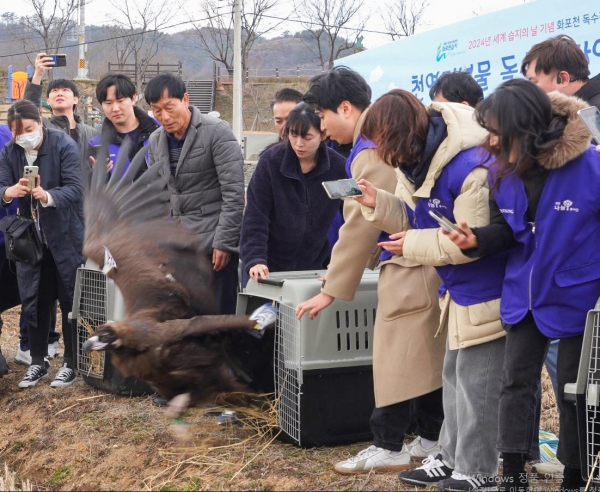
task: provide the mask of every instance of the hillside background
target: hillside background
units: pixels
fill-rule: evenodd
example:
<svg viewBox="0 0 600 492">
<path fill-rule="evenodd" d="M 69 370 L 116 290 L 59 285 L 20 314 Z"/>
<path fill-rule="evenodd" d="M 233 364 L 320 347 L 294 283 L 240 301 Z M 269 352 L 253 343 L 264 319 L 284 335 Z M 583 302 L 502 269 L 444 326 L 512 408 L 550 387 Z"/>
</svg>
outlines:
<svg viewBox="0 0 600 492">
<path fill-rule="evenodd" d="M 270 38 L 259 37 L 255 42 L 248 59 L 248 71 L 268 71 L 274 75 L 275 68 L 286 69 L 293 69 L 297 67 L 319 71 L 320 66 L 318 61 L 316 43 L 307 31 L 292 33 L 286 32 L 281 36 Z M 168 34 L 159 52 L 151 62 L 165 64 L 183 62 L 183 78 L 211 77 L 213 73 L 213 61 L 202 46 L 198 35 L 194 29 Z M 113 26 L 86 26 L 86 41 L 88 45 L 88 58 L 89 78 L 98 79 L 107 71 L 109 62 L 117 63 L 114 41 L 106 40 L 114 35 Z M 34 61 L 35 55 L 22 54 L 26 50 L 17 33 L 21 29 L 17 23 L 0 22 L 0 42 L 3 54 L 12 55 L 0 59 L 0 65 L 3 69 L 12 64 L 15 69 L 23 70 Z M 77 74 L 78 47 L 60 49 L 66 53 L 69 61 L 68 66 L 60 69 L 60 76 L 66 78 L 74 78 Z M 351 55 L 353 50 L 344 50 L 340 57 Z"/>
<path fill-rule="evenodd" d="M 304 92 L 309 78 L 323 71 L 318 59 L 316 42 L 307 30 L 294 33 L 285 32 L 280 36 L 270 38 L 258 37 L 249 53 L 247 67 L 249 76 L 244 88 L 244 129 L 256 131 L 274 131 L 271 119 L 269 104 L 276 91 L 283 87 L 292 87 Z M 202 46 L 198 33 L 193 29 L 172 34 L 167 34 L 157 55 L 152 59 L 152 63 L 171 64 L 182 63 L 182 75 L 184 79 L 212 78 L 215 73 L 215 67 L 220 66 L 221 79 L 217 87 L 215 110 L 219 111 L 223 119 L 231 122 L 232 102 L 231 80 L 224 65 L 214 62 Z M 115 41 L 108 38 L 114 37 L 114 26 L 99 26 L 91 25 L 86 27 L 87 55 L 90 82 L 77 82 L 82 96 L 78 113 L 85 116 L 89 124 L 100 124 L 102 117 L 99 105 L 94 96 L 96 81 L 108 72 L 108 63 L 117 63 Z M 0 19 L 0 42 L 4 56 L 0 58 L 0 102 L 5 102 L 7 94 L 7 67 L 12 64 L 14 70 L 25 70 L 28 65 L 33 65 L 35 54 L 26 54 L 20 25 L 5 18 L 3 23 Z M 77 77 L 78 46 L 61 49 L 67 56 L 67 67 L 56 68 L 50 76 L 71 79 Z M 351 55 L 354 50 L 343 50 L 339 57 Z M 279 69 L 280 78 L 276 79 L 276 69 Z"/>
</svg>

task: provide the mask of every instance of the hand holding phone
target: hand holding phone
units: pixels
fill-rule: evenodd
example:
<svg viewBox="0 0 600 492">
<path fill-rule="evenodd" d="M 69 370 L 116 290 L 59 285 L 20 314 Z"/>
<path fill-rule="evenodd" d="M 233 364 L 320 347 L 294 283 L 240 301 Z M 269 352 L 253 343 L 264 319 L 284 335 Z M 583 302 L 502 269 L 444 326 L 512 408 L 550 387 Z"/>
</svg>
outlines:
<svg viewBox="0 0 600 492">
<path fill-rule="evenodd" d="M 596 142 L 596 144 L 600 144 L 600 112 L 597 107 L 593 106 L 587 107 L 589 108 L 582 109 L 577 112 L 579 116 L 586 125 L 592 134 L 593 137 Z"/>
<path fill-rule="evenodd" d="M 334 199 L 344 199 L 362 196 L 362 191 L 355 179 L 342 179 L 335 181 L 324 181 L 322 184 L 329 198 Z"/>
<path fill-rule="evenodd" d="M 468 235 L 467 234 L 445 217 L 438 211 L 433 209 L 429 209 L 429 215 L 437 221 L 441 228 L 447 232 L 451 232 L 455 231 L 464 236 Z"/>
<path fill-rule="evenodd" d="M 55 67 L 65 67 L 67 61 L 66 54 L 56 54 L 52 55 L 47 56 L 51 57 Z"/>
<path fill-rule="evenodd" d="M 22 176 L 28 180 L 28 186 L 30 190 L 35 188 L 36 186 L 36 179 L 38 175 L 39 170 L 38 166 L 25 166 L 24 169 L 24 176 Z"/>
</svg>

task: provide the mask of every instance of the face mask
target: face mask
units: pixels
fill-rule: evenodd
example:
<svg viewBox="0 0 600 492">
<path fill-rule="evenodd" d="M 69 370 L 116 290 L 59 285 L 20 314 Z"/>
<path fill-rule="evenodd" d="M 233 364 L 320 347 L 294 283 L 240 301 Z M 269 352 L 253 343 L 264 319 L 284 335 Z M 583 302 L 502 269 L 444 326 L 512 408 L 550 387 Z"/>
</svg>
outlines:
<svg viewBox="0 0 600 492">
<path fill-rule="evenodd" d="M 16 137 L 15 143 L 21 147 L 26 150 L 33 150 L 41 143 L 42 139 L 42 134 L 38 131 L 28 133 L 24 133 Z"/>
</svg>

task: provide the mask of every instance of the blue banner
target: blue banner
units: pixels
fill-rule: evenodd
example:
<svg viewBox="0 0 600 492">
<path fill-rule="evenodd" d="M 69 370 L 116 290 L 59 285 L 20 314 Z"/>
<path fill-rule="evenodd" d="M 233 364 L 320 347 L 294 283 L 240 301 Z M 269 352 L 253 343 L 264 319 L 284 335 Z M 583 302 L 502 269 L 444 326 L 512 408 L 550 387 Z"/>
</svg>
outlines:
<svg viewBox="0 0 600 492">
<path fill-rule="evenodd" d="M 600 72 L 600 2 L 596 0 L 582 0 L 572 3 L 561 0 L 539 0 L 533 2 L 477 17 L 406 38 L 344 58 L 337 60 L 335 65 L 345 65 L 359 72 L 369 83 L 373 91 L 373 100 L 393 88 L 408 89 L 426 104 L 430 103 L 429 90 L 443 73 L 462 70 L 471 72 L 487 96 L 503 81 L 521 76 L 520 69 L 521 61 L 532 46 L 548 38 L 562 34 L 570 35 L 585 53 L 590 63 L 591 77 Z"/>
</svg>

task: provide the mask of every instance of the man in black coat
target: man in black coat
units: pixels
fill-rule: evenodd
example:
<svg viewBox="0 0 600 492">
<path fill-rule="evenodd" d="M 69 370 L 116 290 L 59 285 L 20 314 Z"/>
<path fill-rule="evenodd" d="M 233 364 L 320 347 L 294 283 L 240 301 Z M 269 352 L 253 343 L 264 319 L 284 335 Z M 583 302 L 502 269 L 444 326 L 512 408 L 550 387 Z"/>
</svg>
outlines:
<svg viewBox="0 0 600 492">
<path fill-rule="evenodd" d="M 573 39 L 565 35 L 559 35 L 534 45 L 524 58 L 521 65 L 521 71 L 524 76 L 544 90 L 545 92 L 558 91 L 570 96 L 575 96 L 600 109 L 600 74 L 590 79 L 589 64 L 585 54 L 577 45 Z"/>
</svg>

